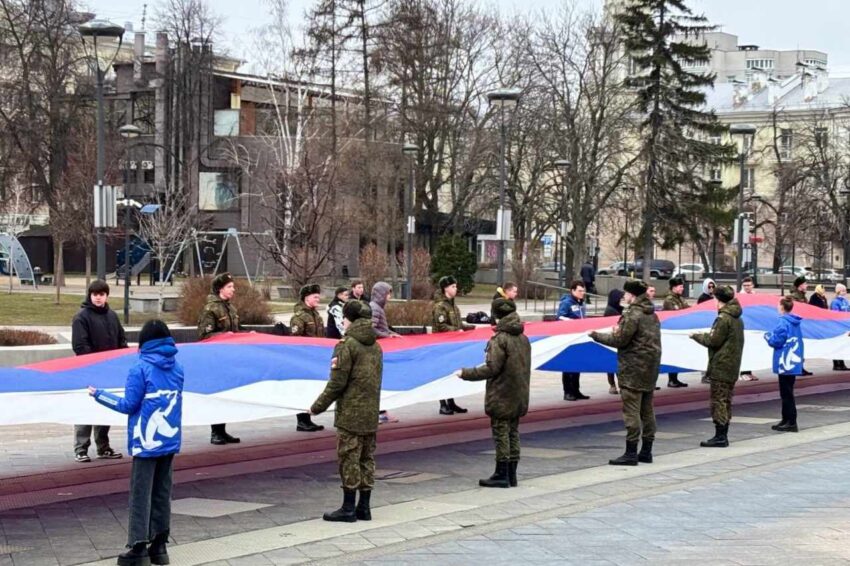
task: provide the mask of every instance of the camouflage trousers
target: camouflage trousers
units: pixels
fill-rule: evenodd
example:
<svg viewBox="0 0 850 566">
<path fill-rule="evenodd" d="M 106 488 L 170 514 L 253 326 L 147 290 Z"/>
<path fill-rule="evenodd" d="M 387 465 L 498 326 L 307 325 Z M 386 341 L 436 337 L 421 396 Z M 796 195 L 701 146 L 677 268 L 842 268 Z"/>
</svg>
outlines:
<svg viewBox="0 0 850 566">
<path fill-rule="evenodd" d="M 340 475 L 343 488 L 349 490 L 371 490 L 374 485 L 375 465 L 374 454 L 376 447 L 376 433 L 364 434 L 357 434 L 337 428 L 337 451 Z"/>
<path fill-rule="evenodd" d="M 725 425 L 730 422 L 732 414 L 732 400 L 734 393 L 735 382 L 724 382 L 716 380 L 710 380 L 710 402 L 711 416 L 714 423 L 718 425 Z"/>
<path fill-rule="evenodd" d="M 496 451 L 495 458 L 497 462 L 504 461 L 518 461 L 520 458 L 520 439 L 518 430 L 519 418 L 509 419 L 501 419 L 491 418 L 491 427 Z"/>
<path fill-rule="evenodd" d="M 627 434 L 625 439 L 629 442 L 637 442 L 642 438 L 650 441 L 654 440 L 656 431 L 656 422 L 653 404 L 653 391 L 646 392 L 629 389 L 621 386 L 620 390 L 623 407 L 623 419 Z"/>
</svg>

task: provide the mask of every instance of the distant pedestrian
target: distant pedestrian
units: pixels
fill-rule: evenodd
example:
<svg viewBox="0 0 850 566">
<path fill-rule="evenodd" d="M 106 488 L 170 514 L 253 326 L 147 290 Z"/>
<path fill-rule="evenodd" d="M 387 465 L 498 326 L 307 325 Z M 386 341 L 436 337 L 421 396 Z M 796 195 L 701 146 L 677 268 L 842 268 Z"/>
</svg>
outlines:
<svg viewBox="0 0 850 566">
<path fill-rule="evenodd" d="M 687 309 L 689 306 L 683 295 L 684 291 L 684 279 L 680 277 L 674 277 L 669 280 L 669 291 L 664 300 L 662 310 L 667 311 L 675 311 Z M 669 373 L 667 388 L 681 388 L 688 387 L 687 383 L 681 382 L 678 378 L 679 373 Z"/>
<path fill-rule="evenodd" d="M 395 337 L 399 337 L 399 334 L 391 330 L 386 317 L 385 309 L 392 297 L 392 288 L 387 282 L 379 281 L 373 285 L 370 304 L 372 325 L 378 338 Z"/>
<path fill-rule="evenodd" d="M 71 331 L 72 349 L 76 355 L 81 355 L 124 348 L 128 347 L 125 332 L 116 313 L 110 309 L 108 302 L 110 287 L 105 281 L 98 279 L 89 284 L 86 298 L 81 305 L 81 309 L 73 318 Z M 86 463 L 91 461 L 88 451 L 91 444 L 91 437 L 93 431 L 98 459 L 121 459 L 123 454 L 112 449 L 109 439 L 110 426 L 74 425 L 74 444 L 75 462 Z"/>
<path fill-rule="evenodd" d="M 582 265 L 580 271 L 580 277 L 588 293 L 594 294 L 596 293 L 595 280 L 596 271 L 593 265 L 592 259 L 588 257 Z"/>
<path fill-rule="evenodd" d="M 697 305 L 707 301 L 714 299 L 714 294 L 716 286 L 715 281 L 710 278 L 705 278 L 702 284 L 702 291 L 701 295 L 697 298 Z"/>
<path fill-rule="evenodd" d="M 299 291 L 299 301 L 294 307 L 294 314 L 290 321 L 291 335 L 296 336 L 322 338 L 325 334 L 324 324 L 318 310 L 321 297 L 321 287 L 317 284 L 306 284 Z M 305 432 L 316 432 L 324 430 L 324 426 L 314 423 L 309 412 L 301 412 L 296 414 L 296 431 Z"/>
<path fill-rule="evenodd" d="M 710 403 L 712 420 L 715 426 L 715 436 L 700 443 L 702 447 L 728 447 L 728 431 L 731 418 L 732 399 L 740 368 L 744 344 L 744 326 L 741 318 L 743 311 L 740 304 L 735 297 L 733 287 L 725 286 L 716 290 L 715 294 L 718 304 L 718 314 L 709 333 L 695 333 L 690 335 L 691 339 L 708 348 L 708 366 L 706 372 L 710 382 Z"/>
<path fill-rule="evenodd" d="M 636 466 L 639 462 L 649 463 L 653 462 L 652 451 L 656 430 L 656 422 L 653 405 L 654 393 L 661 357 L 661 343 L 660 322 L 646 294 L 647 284 L 639 280 L 629 280 L 624 285 L 626 307 L 617 325 L 611 333 L 590 332 L 589 336 L 597 342 L 618 349 L 618 376 L 623 407 L 623 417 L 626 430 L 626 449 L 623 455 L 609 461 L 610 465 Z M 642 447 L 638 454 L 638 443 L 642 438 Z"/>
<path fill-rule="evenodd" d="M 804 353 L 804 344 L 800 324 L 802 320 L 799 316 L 792 314 L 795 302 L 789 295 L 780 300 L 778 308 L 780 315 L 779 323 L 774 330 L 763 335 L 769 345 L 774 349 L 773 360 L 773 370 L 778 376 L 779 387 L 782 404 L 782 418 L 779 424 L 770 427 L 774 430 L 782 432 L 798 432 L 797 412 L 794 394 L 794 387 L 797 376 L 803 375 Z"/>
<path fill-rule="evenodd" d="M 438 284 L 440 289 L 436 294 L 432 307 L 432 333 L 439 333 L 475 330 L 475 326 L 464 323 L 461 317 L 460 311 L 454 301 L 458 291 L 456 278 L 450 276 L 440 277 Z M 453 398 L 440 400 L 439 414 L 444 415 L 461 414 L 469 412 L 466 408 L 459 407 Z"/>
<path fill-rule="evenodd" d="M 328 316 L 326 330 L 326 337 L 336 339 L 342 338 L 344 328 L 342 311 L 344 304 L 349 300 L 349 291 L 347 287 L 342 286 L 336 288 L 334 297 L 328 307 Z"/>
<path fill-rule="evenodd" d="M 845 285 L 838 283 L 835 288 L 836 295 L 830 306 L 830 311 L 841 312 L 850 312 L 850 302 L 847 298 L 847 289 Z M 844 360 L 833 360 L 833 371 L 847 371 L 848 369 Z"/>
<path fill-rule="evenodd" d="M 624 309 L 621 303 L 622 303 L 624 292 L 618 289 L 612 289 L 608 295 L 608 301 L 603 316 L 607 317 L 616 316 L 621 316 Z M 616 385 L 616 373 L 607 372 L 607 379 L 609 386 L 609 394 L 616 395 L 620 395 Z"/>
<path fill-rule="evenodd" d="M 560 300 L 558 312 L 558 320 L 569 320 L 582 319 L 586 318 L 586 308 L 585 304 L 586 288 L 582 280 L 576 280 L 571 283 L 569 293 L 562 296 Z M 562 384 L 565 401 L 573 401 L 590 399 L 580 392 L 580 373 L 576 372 L 562 372 Z"/>
<path fill-rule="evenodd" d="M 828 309 L 829 307 L 828 300 L 826 296 L 826 292 L 824 286 L 821 284 L 817 284 L 815 287 L 815 292 L 810 296 L 809 300 L 809 304 L 816 307 L 823 309 Z"/>
<path fill-rule="evenodd" d="M 741 294 L 746 295 L 755 295 L 754 282 L 753 278 L 747 275 L 742 281 Z M 740 371 L 739 380 L 742 381 L 758 381 L 758 378 L 749 370 Z"/>
<path fill-rule="evenodd" d="M 529 340 L 524 334 L 524 328 L 513 301 L 499 298 L 494 301 L 493 310 L 497 320 L 496 330 L 486 346 L 486 359 L 484 364 L 474 368 L 464 368 L 458 374 L 461 379 L 472 381 L 486 380 L 485 413 L 491 418 L 491 428 L 496 450 L 495 472 L 487 479 L 479 479 L 479 487 L 517 487 L 517 469 L 520 458 L 520 438 L 518 428 L 520 418 L 528 413 L 531 365 L 531 350 Z"/>
<path fill-rule="evenodd" d="M 332 403 L 336 403 L 334 425 L 337 429 L 337 453 L 343 493 L 343 504 L 338 510 L 323 514 L 323 520 L 338 522 L 354 522 L 358 520 L 371 520 L 370 498 L 374 485 L 376 436 L 383 367 L 383 355 L 371 323 L 371 309 L 361 301 L 348 301 L 343 308 L 345 330 L 343 339 L 336 344 L 332 355 L 329 381 L 310 409 L 311 414 L 318 415 L 325 411 Z M 359 501 L 355 503 L 358 490 L 360 494 Z"/>
<path fill-rule="evenodd" d="M 152 563 L 157 565 L 170 564 L 166 546 L 170 532 L 173 457 L 181 449 L 182 403 L 184 379 L 183 367 L 175 360 L 177 349 L 167 325 L 159 320 L 150 320 L 144 324 L 139 335 L 139 361 L 128 373 L 123 397 L 89 386 L 88 390 L 98 403 L 118 412 L 128 415 L 128 449 L 133 458 L 130 483 L 129 516 L 127 551 L 119 555 L 117 563 L 121 566 L 144 566 Z"/>
</svg>

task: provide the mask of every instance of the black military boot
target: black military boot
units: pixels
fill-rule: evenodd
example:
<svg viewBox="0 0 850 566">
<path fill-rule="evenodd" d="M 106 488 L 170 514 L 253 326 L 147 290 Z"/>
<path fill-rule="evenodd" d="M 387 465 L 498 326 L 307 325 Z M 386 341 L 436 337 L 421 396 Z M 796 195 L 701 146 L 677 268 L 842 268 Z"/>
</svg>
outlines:
<svg viewBox="0 0 850 566">
<path fill-rule="evenodd" d="M 510 486 L 508 473 L 509 467 L 509 462 L 505 461 L 506 462 L 497 462 L 494 474 L 487 479 L 483 479 L 479 480 L 479 486 L 484 487 L 492 487 L 507 488 Z"/>
<path fill-rule="evenodd" d="M 456 404 L 454 399 L 450 397 L 447 401 L 448 407 L 455 413 L 463 414 L 468 412 L 468 409 L 460 407 Z"/>
<path fill-rule="evenodd" d="M 222 424 L 220 431 L 220 436 L 224 439 L 226 444 L 235 443 L 240 443 L 241 439 L 237 437 L 231 435 L 226 432 L 226 424 Z"/>
<path fill-rule="evenodd" d="M 580 388 L 580 375 L 574 375 L 572 379 L 573 383 L 573 388 L 574 394 L 577 400 L 585 400 L 590 398 L 590 397 L 581 393 Z"/>
<path fill-rule="evenodd" d="M 454 414 L 454 412 L 449 406 L 446 400 L 440 400 L 440 408 L 439 413 L 442 415 L 450 415 Z"/>
<path fill-rule="evenodd" d="M 227 440 L 224 436 L 225 432 L 225 425 L 221 424 L 215 424 L 211 426 L 211 436 L 210 440 L 211 444 L 216 445 L 223 445 L 227 444 Z"/>
<path fill-rule="evenodd" d="M 727 435 L 728 429 L 728 424 L 725 425 L 715 424 L 715 436 L 707 440 L 700 443 L 700 447 L 728 447 L 729 444 Z"/>
<path fill-rule="evenodd" d="M 354 490 L 343 489 L 344 499 L 342 506 L 335 511 L 323 514 L 323 519 L 326 521 L 339 522 L 356 522 L 357 519 L 355 507 L 356 491 Z"/>
<path fill-rule="evenodd" d="M 151 564 L 158 565 L 168 565 L 170 562 L 166 546 L 168 539 L 168 533 L 161 533 L 154 537 L 151 542 L 148 552 Z"/>
<path fill-rule="evenodd" d="M 638 462 L 643 463 L 652 463 L 653 461 L 652 448 L 653 444 L 653 440 L 642 439 L 641 449 L 638 455 Z"/>
<path fill-rule="evenodd" d="M 119 555 L 117 559 L 118 566 L 148 566 L 152 563 L 147 552 L 147 544 L 143 542 L 135 544 L 127 551 Z"/>
<path fill-rule="evenodd" d="M 306 412 L 296 414 L 297 422 L 296 431 L 310 432 L 314 432 L 324 430 L 324 425 L 318 425 L 312 422 L 310 414 Z"/>
<path fill-rule="evenodd" d="M 357 520 L 371 521 L 370 499 L 371 495 L 371 490 L 360 490 L 360 497 L 355 512 Z"/>
<path fill-rule="evenodd" d="M 832 365 L 833 363 L 833 367 L 832 370 L 834 371 L 838 371 L 841 369 L 838 360 L 833 360 Z"/>
<path fill-rule="evenodd" d="M 631 466 L 637 466 L 638 464 L 637 441 L 626 441 L 626 449 L 623 455 L 615 459 L 608 460 L 610 465 Z"/>
<path fill-rule="evenodd" d="M 774 425 L 772 429 L 781 432 L 798 432 L 798 427 L 796 423 L 789 422 L 784 424 Z"/>
<path fill-rule="evenodd" d="M 518 485 L 517 478 L 517 473 L 518 461 L 510 461 L 509 464 L 508 473 L 509 483 L 510 487 L 515 487 Z"/>
</svg>

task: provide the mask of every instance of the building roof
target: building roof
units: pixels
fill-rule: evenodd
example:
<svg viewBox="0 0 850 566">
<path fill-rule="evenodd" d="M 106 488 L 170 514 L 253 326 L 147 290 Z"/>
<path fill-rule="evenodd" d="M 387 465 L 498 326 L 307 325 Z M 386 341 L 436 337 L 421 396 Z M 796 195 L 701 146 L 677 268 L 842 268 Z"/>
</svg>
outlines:
<svg viewBox="0 0 850 566">
<path fill-rule="evenodd" d="M 787 111 L 801 111 L 831 108 L 846 107 L 850 101 L 850 78 L 827 78 L 825 72 L 820 77 L 816 74 L 807 73 L 805 80 L 811 83 L 805 85 L 803 75 L 798 74 L 781 81 L 772 81 L 760 86 L 755 83 L 718 83 L 706 92 L 706 107 L 718 113 L 743 112 L 762 112 L 780 109 Z"/>
</svg>

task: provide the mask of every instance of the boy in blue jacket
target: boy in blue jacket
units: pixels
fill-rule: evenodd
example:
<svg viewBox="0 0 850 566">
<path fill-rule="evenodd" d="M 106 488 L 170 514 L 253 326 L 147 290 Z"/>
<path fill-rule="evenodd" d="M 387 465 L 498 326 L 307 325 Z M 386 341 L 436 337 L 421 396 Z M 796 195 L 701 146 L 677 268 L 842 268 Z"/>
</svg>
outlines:
<svg viewBox="0 0 850 566">
<path fill-rule="evenodd" d="M 804 352 L 804 346 L 800 323 L 802 319 L 798 315 L 791 314 L 795 301 L 789 296 L 785 296 L 779 302 L 778 311 L 781 316 L 777 327 L 764 335 L 767 342 L 774 349 L 773 362 L 773 371 L 777 373 L 782 404 L 782 419 L 779 424 L 771 426 L 773 430 L 784 432 L 798 432 L 797 413 L 794 395 L 794 386 L 796 377 L 803 374 Z"/>
<path fill-rule="evenodd" d="M 585 303 L 586 289 L 582 280 L 574 280 L 570 286 L 570 293 L 562 296 L 559 303 L 559 307 L 557 315 L 559 320 L 582 319 L 586 318 L 586 308 Z M 562 384 L 565 401 L 589 400 L 589 396 L 584 395 L 580 390 L 580 373 L 574 372 L 562 372 Z"/>
<path fill-rule="evenodd" d="M 99 404 L 128 415 L 128 449 L 133 457 L 130 487 L 128 540 L 128 551 L 118 556 L 118 566 L 145 566 L 150 563 L 160 565 L 169 563 L 166 545 L 170 530 L 170 513 L 173 457 L 181 448 L 182 395 L 184 378 L 183 368 L 176 361 L 177 348 L 166 324 L 159 320 L 150 320 L 142 327 L 139 337 L 139 362 L 129 371 L 123 397 L 89 386 L 89 392 Z"/>
</svg>

